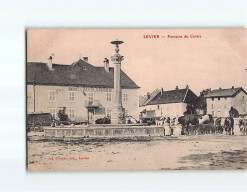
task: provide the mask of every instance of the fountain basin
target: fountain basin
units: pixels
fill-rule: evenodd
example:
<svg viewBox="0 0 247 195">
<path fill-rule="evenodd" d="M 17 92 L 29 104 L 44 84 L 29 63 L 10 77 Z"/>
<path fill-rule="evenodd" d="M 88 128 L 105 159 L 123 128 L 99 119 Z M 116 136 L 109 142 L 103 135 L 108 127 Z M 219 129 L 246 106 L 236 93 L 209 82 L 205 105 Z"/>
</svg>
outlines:
<svg viewBox="0 0 247 195">
<path fill-rule="evenodd" d="M 119 137 L 146 136 L 164 136 L 164 128 L 159 126 L 147 126 L 115 125 L 103 125 L 105 126 L 100 125 L 96 125 L 94 126 L 87 126 L 83 127 L 83 126 L 78 127 L 74 126 L 62 127 L 44 127 L 44 136 L 48 138 L 51 137 L 74 138 L 83 137 L 116 137 L 121 136 Z"/>
</svg>

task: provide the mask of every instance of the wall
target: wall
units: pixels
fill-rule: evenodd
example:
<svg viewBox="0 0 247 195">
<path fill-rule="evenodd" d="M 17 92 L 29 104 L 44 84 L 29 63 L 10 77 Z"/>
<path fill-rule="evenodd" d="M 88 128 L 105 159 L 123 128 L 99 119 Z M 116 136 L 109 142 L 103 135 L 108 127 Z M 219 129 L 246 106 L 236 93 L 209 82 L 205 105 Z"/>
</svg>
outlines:
<svg viewBox="0 0 247 195">
<path fill-rule="evenodd" d="M 122 89 L 122 97 L 123 95 L 123 94 L 127 93 L 128 95 L 128 100 L 127 102 L 123 100 L 123 97 L 122 100 L 122 105 L 124 109 L 128 111 L 128 115 L 133 117 L 137 119 L 139 118 L 139 114 L 138 110 L 139 106 L 139 89 Z M 112 106 L 112 103 L 111 104 Z"/>
<path fill-rule="evenodd" d="M 182 116 L 183 114 L 187 109 L 186 110 L 187 104 L 185 103 L 172 103 L 170 104 L 166 104 L 154 105 L 150 105 L 139 107 L 139 110 L 140 112 L 145 109 L 148 110 L 155 110 L 155 113 L 156 117 L 165 116 Z"/>
<path fill-rule="evenodd" d="M 56 113 L 59 111 L 59 107 L 66 107 L 67 111 L 67 114 L 69 114 L 69 109 L 75 109 L 75 117 L 71 120 L 82 122 L 88 119 L 88 113 L 85 103 L 89 98 L 89 93 L 93 93 L 93 100 L 99 100 L 100 104 L 100 108 L 95 109 L 95 114 L 94 119 L 100 118 L 106 116 L 106 110 L 112 110 L 113 106 L 113 89 L 107 88 L 88 88 L 78 87 L 56 86 L 49 86 L 35 85 L 35 112 L 50 112 L 50 109 L 55 109 Z M 123 107 L 128 111 L 130 116 L 138 117 L 138 89 L 123 89 L 121 94 L 128 94 L 128 101 L 123 101 Z M 34 87 L 31 85 L 27 85 L 27 113 L 34 112 Z M 55 91 L 55 101 L 48 100 L 48 91 Z M 69 91 L 74 91 L 75 95 L 74 97 L 74 101 L 69 101 Z M 111 93 L 111 101 L 107 101 L 107 93 Z"/>
<path fill-rule="evenodd" d="M 218 98 L 214 98 L 214 100 L 211 99 L 213 98 L 207 98 L 207 114 L 212 114 L 212 112 L 214 112 L 214 116 L 217 117 L 227 117 L 229 116 L 229 112 L 232 106 L 238 110 L 239 114 L 247 114 L 247 96 L 244 92 L 240 92 L 239 94 L 232 98 L 231 97 L 223 98 L 221 97 L 219 101 Z M 242 98 L 244 95 L 244 105 Z M 212 109 L 212 105 L 213 103 L 213 107 Z"/>
<path fill-rule="evenodd" d="M 241 114 L 247 114 L 247 95 L 245 93 L 241 91 L 240 93 L 235 96 L 232 100 L 232 107 L 237 109 L 240 115 Z"/>
<path fill-rule="evenodd" d="M 230 97 L 225 98 L 221 97 L 219 101 L 218 98 L 214 98 L 214 100 L 211 99 L 213 98 L 207 98 L 207 114 L 211 114 L 216 117 L 225 117 L 229 116 L 229 112 L 232 105 L 232 98 Z M 213 108 L 212 106 L 213 104 Z"/>
</svg>

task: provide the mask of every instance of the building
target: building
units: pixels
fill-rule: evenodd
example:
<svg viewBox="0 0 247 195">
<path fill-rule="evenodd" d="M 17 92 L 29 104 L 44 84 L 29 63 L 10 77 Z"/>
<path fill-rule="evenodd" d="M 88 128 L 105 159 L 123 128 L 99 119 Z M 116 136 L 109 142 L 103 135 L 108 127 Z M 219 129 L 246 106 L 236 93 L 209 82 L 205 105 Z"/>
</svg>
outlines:
<svg viewBox="0 0 247 195">
<path fill-rule="evenodd" d="M 187 110 L 187 105 L 191 105 L 195 103 L 196 102 L 198 97 L 187 87 L 184 89 L 178 89 L 178 87 L 174 90 L 167 91 L 163 91 L 163 89 L 158 89 L 151 93 L 149 93 L 144 97 L 141 98 L 140 103 L 140 109 L 141 117 L 147 118 L 154 117 L 171 116 L 176 117 L 184 115 L 184 112 L 188 111 Z"/>
<path fill-rule="evenodd" d="M 207 104 L 207 114 L 211 114 L 216 117 L 227 117 L 229 116 L 229 112 L 231 108 L 232 107 L 236 109 L 240 115 L 246 115 L 247 113 L 247 94 L 245 90 L 241 87 L 236 88 L 232 87 L 233 88 L 225 89 L 221 89 L 221 88 L 214 90 L 211 91 L 205 96 Z"/>
<path fill-rule="evenodd" d="M 107 116 L 107 117 L 111 117 L 111 112 L 113 108 L 114 68 L 109 67 L 109 61 L 106 57 L 104 61 L 104 66 L 100 67 L 94 66 L 88 63 L 88 58 L 86 57 L 77 61 L 70 65 L 58 64 L 52 63 L 52 57 L 49 57 L 48 63 L 28 62 L 27 65 L 27 113 L 40 112 L 48 112 L 52 114 L 54 118 L 57 118 L 57 114 L 60 109 L 66 108 L 66 112 L 72 121 L 83 122 L 88 121 L 91 123 L 97 119 Z M 122 105 L 125 110 L 125 115 L 136 117 L 138 117 L 138 91 L 139 87 L 121 70 L 121 81 Z"/>
</svg>

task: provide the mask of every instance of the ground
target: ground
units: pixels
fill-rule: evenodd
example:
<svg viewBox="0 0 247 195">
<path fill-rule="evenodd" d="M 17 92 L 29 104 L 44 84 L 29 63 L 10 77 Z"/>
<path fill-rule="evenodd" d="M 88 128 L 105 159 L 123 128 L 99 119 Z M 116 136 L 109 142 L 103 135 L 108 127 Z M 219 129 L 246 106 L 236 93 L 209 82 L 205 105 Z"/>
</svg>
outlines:
<svg viewBox="0 0 247 195">
<path fill-rule="evenodd" d="M 124 138 L 85 138 L 78 140 L 46 140 L 42 132 L 37 133 L 28 133 L 28 157 L 27 162 L 29 171 L 63 171 L 102 170 L 171 170 L 175 169 L 178 170 L 191 169 L 202 170 L 213 169 L 247 169 L 247 136 L 236 135 L 232 136 L 226 135 L 206 135 L 186 136 L 172 137 L 174 136 L 158 137 L 146 137 Z"/>
</svg>

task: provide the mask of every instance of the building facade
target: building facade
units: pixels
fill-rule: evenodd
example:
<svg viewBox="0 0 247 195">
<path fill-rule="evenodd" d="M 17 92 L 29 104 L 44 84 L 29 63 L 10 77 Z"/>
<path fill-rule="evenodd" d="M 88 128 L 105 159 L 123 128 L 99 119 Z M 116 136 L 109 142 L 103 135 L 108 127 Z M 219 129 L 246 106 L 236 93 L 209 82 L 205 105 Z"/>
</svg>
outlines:
<svg viewBox="0 0 247 195">
<path fill-rule="evenodd" d="M 52 59 L 47 63 L 27 62 L 27 113 L 34 113 L 47 112 L 51 113 L 54 118 L 58 119 L 57 112 L 66 107 L 66 113 L 71 121 L 84 122 L 88 121 L 93 124 L 95 120 L 99 118 L 107 117 L 111 118 L 111 112 L 113 108 L 113 96 L 114 68 L 109 67 L 109 60 L 103 61 L 105 62 L 104 67 L 97 67 L 90 64 L 89 65 L 87 57 L 85 60 L 79 60 L 71 65 L 52 64 Z M 121 70 L 122 105 L 125 110 L 125 115 L 134 117 L 138 117 L 138 105 L 139 107 L 138 91 L 139 87 Z"/>
<path fill-rule="evenodd" d="M 159 90 L 156 90 L 150 94 L 148 94 L 144 97 L 140 103 L 140 108 L 141 117 L 145 118 L 156 117 L 165 117 L 163 116 L 176 117 L 183 116 L 186 111 L 187 113 L 187 106 L 188 104 L 192 104 L 196 102 L 198 97 L 187 87 L 188 88 L 182 89 L 178 89 L 167 91 L 163 91 L 163 89 Z"/>
<path fill-rule="evenodd" d="M 219 89 L 213 90 L 210 92 L 205 96 L 207 104 L 207 114 L 211 114 L 215 117 L 229 117 L 229 110 L 230 112 L 231 108 L 235 108 L 238 111 L 239 115 L 246 115 L 247 113 L 247 94 L 245 90 L 241 87 L 236 88 L 232 87 L 233 88 L 225 89 Z"/>
</svg>

